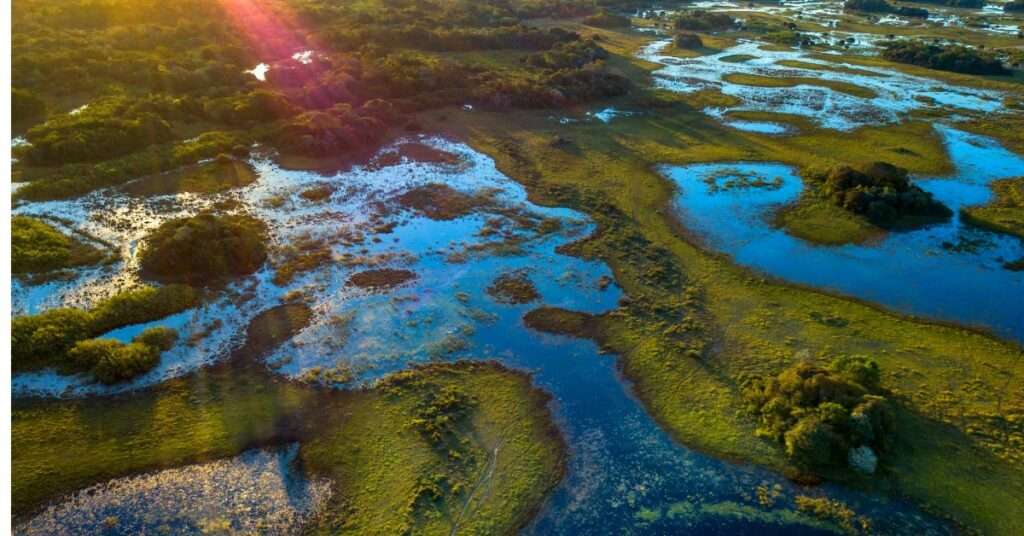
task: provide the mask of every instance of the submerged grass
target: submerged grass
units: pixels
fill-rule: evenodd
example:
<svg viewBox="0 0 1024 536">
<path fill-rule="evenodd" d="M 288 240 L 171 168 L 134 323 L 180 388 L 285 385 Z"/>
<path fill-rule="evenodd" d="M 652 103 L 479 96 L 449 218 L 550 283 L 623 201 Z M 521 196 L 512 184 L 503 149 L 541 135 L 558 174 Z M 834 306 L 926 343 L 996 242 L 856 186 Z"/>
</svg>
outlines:
<svg viewBox="0 0 1024 536">
<path fill-rule="evenodd" d="M 760 87 L 792 87 L 800 85 L 807 85 L 825 87 L 860 98 L 873 98 L 878 95 L 871 89 L 844 82 L 810 77 L 778 77 L 739 73 L 730 73 L 722 77 L 724 81 L 737 84 Z"/>
</svg>

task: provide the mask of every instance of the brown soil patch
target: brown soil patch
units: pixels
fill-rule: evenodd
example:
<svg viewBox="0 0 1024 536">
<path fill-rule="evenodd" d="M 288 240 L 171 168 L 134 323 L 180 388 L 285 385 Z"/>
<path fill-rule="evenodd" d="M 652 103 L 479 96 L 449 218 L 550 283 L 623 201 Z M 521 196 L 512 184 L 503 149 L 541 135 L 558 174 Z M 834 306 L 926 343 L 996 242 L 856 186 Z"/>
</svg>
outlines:
<svg viewBox="0 0 1024 536">
<path fill-rule="evenodd" d="M 264 311 L 257 315 L 249 324 L 247 328 L 245 346 L 239 350 L 239 356 L 248 359 L 257 358 L 267 354 L 291 338 L 308 325 L 312 315 L 311 309 L 303 304 L 285 304 Z"/>
<path fill-rule="evenodd" d="M 397 202 L 404 207 L 420 213 L 433 220 L 452 220 L 463 216 L 488 203 L 489 199 L 483 196 L 476 196 L 468 195 L 453 189 L 446 185 L 434 183 L 419 187 L 402 194 L 396 198 Z"/>
<path fill-rule="evenodd" d="M 348 281 L 349 284 L 363 288 L 378 289 L 389 288 L 403 284 L 416 278 L 417 276 L 414 272 L 402 269 L 376 269 L 360 272 L 352 275 Z"/>
<path fill-rule="evenodd" d="M 503 274 L 496 278 L 486 290 L 487 293 L 500 303 L 513 304 L 520 304 L 529 303 L 537 300 L 540 296 L 532 282 L 524 271 L 520 271 Z"/>
</svg>

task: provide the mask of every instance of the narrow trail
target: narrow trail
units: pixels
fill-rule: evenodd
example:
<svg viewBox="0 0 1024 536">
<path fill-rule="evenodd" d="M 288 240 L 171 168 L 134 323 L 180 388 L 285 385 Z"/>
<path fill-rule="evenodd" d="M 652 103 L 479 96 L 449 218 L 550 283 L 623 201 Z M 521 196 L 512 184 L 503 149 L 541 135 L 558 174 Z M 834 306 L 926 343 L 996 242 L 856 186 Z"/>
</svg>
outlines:
<svg viewBox="0 0 1024 536">
<path fill-rule="evenodd" d="M 451 530 L 449 536 L 456 536 L 461 521 L 465 516 L 478 491 L 490 484 L 496 468 L 499 451 L 504 442 L 502 437 L 491 451 L 487 463 L 482 471 L 480 476 L 467 496 L 462 508 L 457 517 L 453 520 Z"/>
</svg>

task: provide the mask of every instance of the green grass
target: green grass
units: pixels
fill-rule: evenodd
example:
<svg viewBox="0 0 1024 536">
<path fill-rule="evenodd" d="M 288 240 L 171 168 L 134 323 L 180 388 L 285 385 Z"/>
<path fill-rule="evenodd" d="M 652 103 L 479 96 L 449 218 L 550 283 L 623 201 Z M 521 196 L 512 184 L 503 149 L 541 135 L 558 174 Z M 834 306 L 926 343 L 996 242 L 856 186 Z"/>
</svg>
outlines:
<svg viewBox="0 0 1024 536">
<path fill-rule="evenodd" d="M 91 484 L 136 473 L 235 455 L 249 448 L 301 441 L 300 455 L 307 471 L 333 478 L 336 491 L 331 510 L 317 532 L 392 533 L 392 527 L 415 527 L 418 533 L 447 534 L 456 520 L 460 531 L 478 533 L 507 533 L 526 523 L 564 472 L 564 447 L 546 409 L 547 397 L 532 387 L 528 377 L 491 363 L 464 363 L 430 366 L 403 374 L 415 380 L 399 394 L 381 389 L 342 391 L 320 389 L 272 377 L 260 368 L 235 361 L 167 382 L 146 391 L 110 398 L 91 398 L 69 401 L 17 401 L 12 414 L 12 486 L 14 514 L 24 516 L 48 501 Z M 432 386 L 458 388 L 474 401 L 468 415 L 455 432 L 453 442 L 462 458 L 455 459 L 409 427 L 417 405 Z M 438 472 L 464 476 L 463 490 L 446 490 L 438 500 L 440 515 L 428 508 L 408 509 L 419 484 Z"/>
<path fill-rule="evenodd" d="M 584 211 L 599 224 L 598 236 L 577 246 L 576 253 L 608 262 L 631 304 L 601 318 L 599 340 L 620 353 L 623 371 L 652 415 L 683 444 L 726 458 L 759 463 L 789 474 L 791 470 L 778 448 L 754 437 L 754 421 L 743 413 L 739 387 L 744 378 L 778 373 L 800 356 L 826 361 L 839 354 L 865 354 L 878 360 L 885 372 L 883 383 L 907 406 L 908 424 L 900 434 L 908 444 L 876 480 L 851 485 L 908 494 L 916 503 L 989 534 L 1013 534 L 1013 522 L 1024 517 L 1024 461 L 1022 457 L 1024 394 L 1009 387 L 1024 379 L 1024 363 L 1018 347 L 974 331 L 920 321 L 826 293 L 769 281 L 695 245 L 672 216 L 673 185 L 653 169 L 658 164 L 745 160 L 781 161 L 799 168 L 853 161 L 886 160 L 917 173 L 942 174 L 951 169 L 941 141 L 926 122 L 911 122 L 839 133 L 811 127 L 792 137 L 765 137 L 725 128 L 692 107 L 686 97 L 654 114 L 619 119 L 609 124 L 555 125 L 526 112 L 513 116 L 479 113 L 450 115 L 441 130 L 468 139 L 473 146 L 492 156 L 502 171 L 526 183 L 532 200 Z M 968 472 L 958 472 L 935 449 L 948 449 Z M 938 446 L 924 444 L 933 435 L 944 439 Z M 555 135 L 573 142 L 552 146 Z M 629 108 L 626 98 L 616 105 Z"/>
<path fill-rule="evenodd" d="M 1024 177 L 994 181 L 990 186 L 994 193 L 994 199 L 987 204 L 982 206 L 963 208 L 962 212 L 967 218 L 970 223 L 983 226 L 990 229 L 1024 238 Z"/>
<path fill-rule="evenodd" d="M 526 524 L 549 490 L 560 481 L 563 463 L 560 435 L 545 418 L 546 396 L 532 389 L 524 376 L 490 365 L 438 365 L 412 372 L 417 383 L 412 390 L 385 387 L 362 393 L 343 417 L 339 411 L 326 427 L 330 430 L 304 445 L 301 454 L 304 465 L 343 484 L 333 503 L 345 516 L 323 519 L 313 533 L 378 534 L 416 533 L 421 534 L 448 534 L 455 531 L 472 534 L 504 534 Z M 474 413 L 460 425 L 459 436 L 462 443 L 455 447 L 450 443 L 441 448 L 428 444 L 416 430 L 407 426 L 427 385 L 459 388 L 473 398 Z M 428 502 L 415 502 L 425 475 L 445 475 L 448 481 L 462 490 Z"/>
<path fill-rule="evenodd" d="M 99 263 L 107 257 L 104 252 L 74 236 L 69 236 L 43 220 L 26 216 L 16 216 L 11 219 L 11 262 L 12 272 L 16 274 L 31 273 L 39 273 Z"/>
<path fill-rule="evenodd" d="M 862 217 L 842 209 L 827 201 L 805 195 L 798 201 L 777 211 L 773 222 L 788 234 L 807 241 L 823 245 L 862 244 L 881 238 L 885 234 L 884 230 L 872 224 Z"/>
<path fill-rule="evenodd" d="M 779 65 L 795 68 L 820 71 L 829 72 L 834 72 L 855 75 L 878 77 L 884 77 L 887 75 L 873 71 L 862 69 L 807 62 L 798 60 L 781 60 L 775 63 Z"/>
</svg>

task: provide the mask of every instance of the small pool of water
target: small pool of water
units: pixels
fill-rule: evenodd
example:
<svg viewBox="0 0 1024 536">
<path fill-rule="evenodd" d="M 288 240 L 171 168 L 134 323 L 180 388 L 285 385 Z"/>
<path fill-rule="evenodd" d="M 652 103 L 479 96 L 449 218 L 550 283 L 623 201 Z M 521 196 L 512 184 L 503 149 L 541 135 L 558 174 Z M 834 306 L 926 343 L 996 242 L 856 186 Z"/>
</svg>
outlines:
<svg viewBox="0 0 1024 536">
<path fill-rule="evenodd" d="M 680 187 L 676 205 L 684 224 L 699 233 L 713 249 L 728 253 L 739 263 L 794 282 L 815 286 L 882 304 L 899 311 L 944 320 L 989 327 L 1004 336 L 1024 342 L 1024 273 L 1005 270 L 1003 263 L 1024 257 L 1024 245 L 1019 239 L 962 224 L 957 214 L 948 222 L 906 232 L 890 232 L 880 242 L 867 245 L 820 246 L 791 236 L 767 223 L 773 210 L 797 199 L 803 187 L 795 169 L 781 164 L 742 162 L 663 167 L 663 172 Z M 956 171 L 951 177 L 921 178 L 915 182 L 957 213 L 960 207 L 985 203 L 992 196 L 987 184 L 995 179 L 1024 175 L 1024 160 L 992 140 L 943 126 L 938 126 Z M 725 189 L 711 187 L 708 181 L 721 182 L 741 174 L 781 181 L 778 187 Z"/>
<path fill-rule="evenodd" d="M 322 479 L 306 480 L 294 466 L 298 445 L 278 450 L 253 450 L 233 458 L 117 479 L 79 491 L 65 501 L 50 506 L 33 518 L 14 528 L 14 533 L 20 535 L 87 534 L 299 534 L 305 523 L 322 512 L 331 494 L 330 482 Z"/>
</svg>

